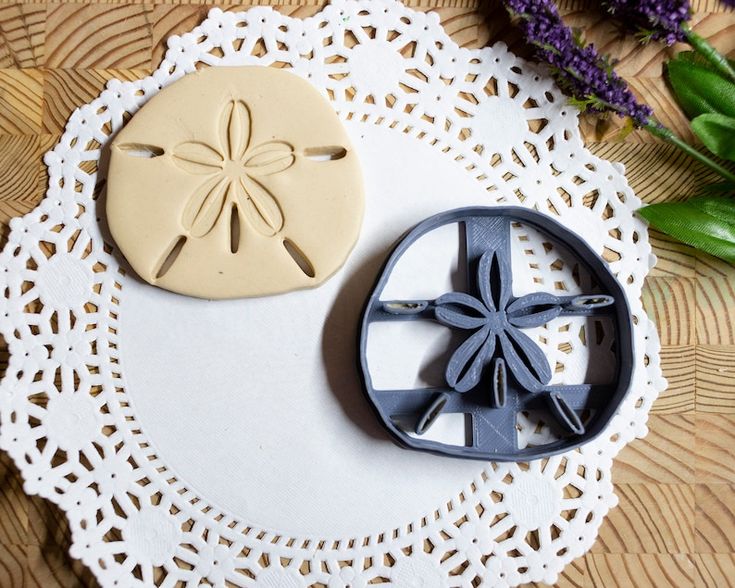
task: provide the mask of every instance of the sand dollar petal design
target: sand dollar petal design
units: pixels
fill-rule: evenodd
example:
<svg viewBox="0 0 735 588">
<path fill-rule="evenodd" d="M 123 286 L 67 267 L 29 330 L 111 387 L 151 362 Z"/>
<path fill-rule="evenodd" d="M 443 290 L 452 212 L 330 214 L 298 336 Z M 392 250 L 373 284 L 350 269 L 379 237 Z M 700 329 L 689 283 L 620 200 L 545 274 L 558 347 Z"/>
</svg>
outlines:
<svg viewBox="0 0 735 588">
<path fill-rule="evenodd" d="M 107 210 L 112 235 L 133 268 L 147 282 L 178 293 L 207 298 L 229 298 L 265 295 L 318 286 L 335 273 L 344 262 L 358 237 L 363 211 L 363 189 L 360 165 L 333 107 L 312 86 L 291 73 L 268 68 L 240 67 L 222 69 L 214 68 L 189 74 L 152 98 L 119 133 L 111 147 Z"/>
</svg>

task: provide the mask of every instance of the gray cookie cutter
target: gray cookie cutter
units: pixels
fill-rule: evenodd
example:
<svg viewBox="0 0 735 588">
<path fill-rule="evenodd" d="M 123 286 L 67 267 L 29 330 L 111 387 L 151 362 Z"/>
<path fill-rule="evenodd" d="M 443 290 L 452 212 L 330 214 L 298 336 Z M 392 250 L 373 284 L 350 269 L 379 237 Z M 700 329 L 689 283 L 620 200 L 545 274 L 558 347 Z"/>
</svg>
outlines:
<svg viewBox="0 0 735 588">
<path fill-rule="evenodd" d="M 450 456 L 499 461 L 522 461 L 546 457 L 575 448 L 597 437 L 614 415 L 630 386 L 634 366 L 632 319 L 623 288 L 605 263 L 581 238 L 545 214 L 518 207 L 468 207 L 441 213 L 422 221 L 399 242 L 385 264 L 363 312 L 359 345 L 359 360 L 365 392 L 379 419 L 396 441 L 404 447 Z M 366 354 L 369 325 L 375 321 L 433 320 L 468 334 L 464 342 L 455 350 L 445 369 L 446 387 L 409 390 L 377 390 L 373 387 Z M 561 315 L 610 317 L 615 327 L 616 380 L 609 384 L 550 385 L 551 368 L 541 349 L 521 329 L 540 326 Z M 381 294 L 399 258 L 423 235 L 447 223 L 464 225 L 468 282 L 467 292 L 449 292 L 434 300 L 381 300 Z M 510 227 L 514 221 L 531 227 L 573 252 L 594 278 L 601 293 L 565 297 L 539 292 L 516 298 L 511 294 Z M 551 414 L 567 435 L 552 443 L 535 447 L 518 448 L 516 425 L 517 414 L 524 410 L 541 410 Z M 421 438 L 441 413 L 466 413 L 472 418 L 472 446 L 457 446 Z M 409 436 L 395 420 L 414 422 L 415 437 Z M 595 410 L 589 422 L 583 422 L 579 415 L 587 409 Z"/>
</svg>

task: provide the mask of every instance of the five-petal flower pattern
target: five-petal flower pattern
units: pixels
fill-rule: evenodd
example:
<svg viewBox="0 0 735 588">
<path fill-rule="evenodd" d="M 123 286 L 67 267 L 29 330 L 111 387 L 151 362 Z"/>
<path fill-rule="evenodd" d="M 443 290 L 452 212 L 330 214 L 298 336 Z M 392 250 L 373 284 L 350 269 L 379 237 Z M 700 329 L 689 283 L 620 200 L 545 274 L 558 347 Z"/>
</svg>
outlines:
<svg viewBox="0 0 735 588">
<path fill-rule="evenodd" d="M 263 296 L 316 287 L 334 276 L 352 251 L 361 230 L 364 207 L 364 183 L 358 156 L 334 106 L 315 86 L 299 75 L 275 67 L 204 68 L 178 80 L 144 105 L 116 134 L 109 147 L 110 160 L 106 187 L 106 209 L 112 238 L 137 275 L 149 284 L 184 295 L 215 299 Z"/>
<path fill-rule="evenodd" d="M 196 141 L 183 142 L 173 150 L 173 159 L 177 165 L 189 173 L 206 176 L 205 180 L 197 186 L 184 209 L 182 223 L 185 229 L 194 237 L 203 237 L 212 230 L 224 212 L 236 207 L 240 209 L 251 226 L 263 235 L 273 236 L 282 229 L 284 222 L 283 212 L 277 199 L 257 178 L 282 172 L 292 166 L 295 160 L 294 149 L 288 142 L 274 140 L 256 145 L 251 145 L 251 114 L 245 102 L 233 99 L 224 106 L 219 118 L 219 145 L 215 146 Z"/>
<path fill-rule="evenodd" d="M 511 302 L 510 272 L 507 267 L 508 260 L 491 250 L 483 254 L 479 261 L 477 273 L 478 298 L 462 292 L 452 292 L 439 297 L 435 302 L 435 316 L 438 321 L 450 327 L 474 331 L 453 354 L 446 369 L 446 381 L 453 389 L 462 393 L 474 388 L 480 381 L 484 367 L 493 357 L 499 344 L 505 364 L 524 388 L 532 392 L 541 390 L 551 379 L 551 371 L 544 353 L 534 341 L 519 329 L 541 326 L 559 315 L 562 311 L 562 299 L 551 294 L 540 292 L 526 295 Z"/>
</svg>

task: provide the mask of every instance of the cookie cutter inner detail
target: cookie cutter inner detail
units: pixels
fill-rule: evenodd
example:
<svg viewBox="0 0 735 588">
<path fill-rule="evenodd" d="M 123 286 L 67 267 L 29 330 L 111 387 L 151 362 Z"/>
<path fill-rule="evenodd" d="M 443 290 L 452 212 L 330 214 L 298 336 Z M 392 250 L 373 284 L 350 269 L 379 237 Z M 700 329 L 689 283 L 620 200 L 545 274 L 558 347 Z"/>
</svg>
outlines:
<svg viewBox="0 0 735 588">
<path fill-rule="evenodd" d="M 387 262 L 364 310 L 359 346 L 365 392 L 382 422 L 398 443 L 409 448 L 460 457 L 506 461 L 541 458 L 577 447 L 597 436 L 613 416 L 631 384 L 633 365 L 632 319 L 624 291 L 607 265 L 582 239 L 545 214 L 517 207 L 471 207 L 438 214 L 420 223 L 397 245 Z M 445 386 L 403 390 L 376 389 L 373 385 L 367 355 L 368 327 L 375 322 L 433 320 L 461 334 L 462 340 L 444 367 Z M 604 317 L 612 321 L 615 331 L 614 343 L 615 381 L 604 384 L 551 384 L 552 367 L 541 348 L 523 331 L 565 316 Z M 467 283 L 464 291 L 452 291 L 430 300 L 381 300 L 381 295 L 399 259 L 423 235 L 449 223 L 463 226 Z M 511 223 L 520 223 L 540 231 L 544 236 L 572 251 L 597 284 L 594 292 L 564 296 L 538 291 L 517 297 L 512 294 Z M 564 433 L 560 439 L 546 445 L 519 447 L 516 425 L 520 411 L 542 411 Z M 464 413 L 471 417 L 471 442 L 464 446 L 441 443 L 424 437 L 441 414 Z M 411 423 L 412 435 L 406 430 L 405 423 Z"/>
</svg>

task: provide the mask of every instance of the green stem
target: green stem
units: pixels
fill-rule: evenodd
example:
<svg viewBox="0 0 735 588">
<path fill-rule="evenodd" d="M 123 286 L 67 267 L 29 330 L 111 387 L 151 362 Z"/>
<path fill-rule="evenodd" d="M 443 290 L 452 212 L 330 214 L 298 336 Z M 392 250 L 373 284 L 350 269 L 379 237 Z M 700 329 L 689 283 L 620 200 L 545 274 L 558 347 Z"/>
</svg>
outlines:
<svg viewBox="0 0 735 588">
<path fill-rule="evenodd" d="M 677 147 L 691 157 L 695 159 L 708 167 L 730 182 L 735 182 L 735 173 L 727 169 L 705 155 L 698 151 L 681 139 L 669 129 L 661 126 L 653 120 L 643 127 L 643 128 L 653 135 L 658 137 Z"/>
<path fill-rule="evenodd" d="M 735 83 L 735 70 L 726 58 L 721 54 L 705 39 L 693 31 L 688 25 L 684 25 L 682 29 L 690 45 L 712 65 L 721 75 Z"/>
</svg>

